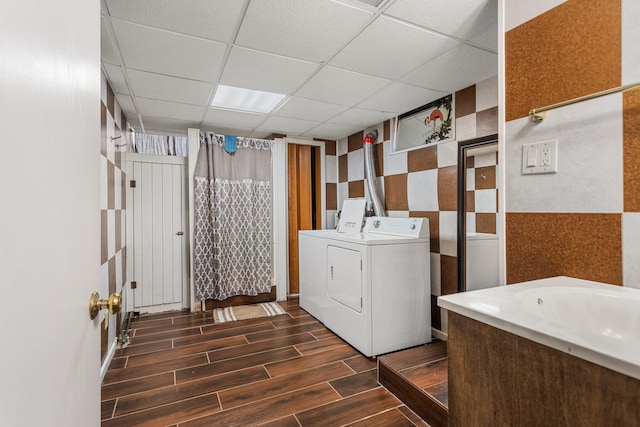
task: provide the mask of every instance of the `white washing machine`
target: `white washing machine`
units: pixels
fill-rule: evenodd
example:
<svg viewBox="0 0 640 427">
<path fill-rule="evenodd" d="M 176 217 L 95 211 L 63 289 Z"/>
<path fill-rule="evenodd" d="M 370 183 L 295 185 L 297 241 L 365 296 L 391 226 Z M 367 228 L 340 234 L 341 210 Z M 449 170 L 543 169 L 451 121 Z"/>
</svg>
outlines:
<svg viewBox="0 0 640 427">
<path fill-rule="evenodd" d="M 431 342 L 430 299 L 430 274 L 428 220 L 423 218 L 370 217 L 367 221 L 362 232 L 353 234 L 341 233 L 335 230 L 299 231 L 299 254 L 300 306 L 323 323 L 331 330 L 368 357 L 374 356 L 426 343 Z"/>
</svg>

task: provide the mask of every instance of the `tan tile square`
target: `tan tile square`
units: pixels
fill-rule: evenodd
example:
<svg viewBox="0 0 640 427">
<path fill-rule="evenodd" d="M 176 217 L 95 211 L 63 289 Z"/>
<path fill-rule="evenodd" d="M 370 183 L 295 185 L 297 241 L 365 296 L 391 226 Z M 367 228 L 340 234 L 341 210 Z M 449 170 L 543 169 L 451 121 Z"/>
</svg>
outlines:
<svg viewBox="0 0 640 427">
<path fill-rule="evenodd" d="M 108 225 L 108 210 L 100 210 L 101 226 L 101 266 L 108 261 L 108 232 L 109 234 Z"/>
<path fill-rule="evenodd" d="M 465 211 L 468 212 L 474 212 L 475 210 L 475 192 L 473 191 L 466 191 L 465 200 Z"/>
<path fill-rule="evenodd" d="M 623 93 L 623 140 L 624 202 L 624 212 L 640 212 L 640 91 L 636 90 Z"/>
<path fill-rule="evenodd" d="M 109 294 L 116 292 L 116 261 L 115 256 L 109 259 L 108 264 L 108 280 Z M 109 296 L 105 296 L 105 298 L 107 297 Z"/>
<path fill-rule="evenodd" d="M 353 134 L 348 137 L 348 152 L 351 152 L 362 148 L 363 146 L 364 135 L 364 131 L 360 131 L 360 132 Z"/>
<path fill-rule="evenodd" d="M 115 173 L 115 169 L 114 165 L 111 161 L 107 161 L 107 200 L 108 206 L 107 204 L 108 209 L 115 209 L 115 179 L 114 175 Z"/>
<path fill-rule="evenodd" d="M 439 225 L 439 212 L 415 211 L 410 211 L 409 214 L 410 217 L 427 218 L 429 222 L 430 251 L 434 253 L 440 253 Z"/>
<path fill-rule="evenodd" d="M 441 273 L 441 294 L 445 295 L 457 293 L 458 285 L 457 258 L 458 257 L 454 257 L 445 255 L 440 255 Z"/>
<path fill-rule="evenodd" d="M 374 144 L 374 159 L 375 173 L 377 177 L 384 176 L 384 146 L 381 142 L 380 144 Z"/>
<path fill-rule="evenodd" d="M 326 210 L 338 210 L 337 203 L 337 183 L 326 183 Z"/>
<path fill-rule="evenodd" d="M 475 160 L 475 156 L 469 156 L 471 157 L 466 157 L 466 161 L 465 163 L 466 169 L 469 169 L 474 168 Z"/>
<path fill-rule="evenodd" d="M 437 146 L 433 145 L 407 152 L 408 172 L 416 172 L 418 171 L 435 169 L 438 167 L 437 162 Z"/>
<path fill-rule="evenodd" d="M 101 146 L 100 151 L 103 156 L 107 158 L 107 116 L 106 118 L 107 112 L 107 108 L 105 104 L 101 103 Z"/>
<path fill-rule="evenodd" d="M 357 181 L 353 181 L 349 182 L 348 187 L 348 193 L 350 198 L 365 197 L 364 180 L 359 180 Z"/>
<path fill-rule="evenodd" d="M 475 168 L 475 190 L 486 189 L 496 189 L 496 166 L 488 166 L 486 167 Z"/>
<path fill-rule="evenodd" d="M 497 215 L 492 213 L 476 213 L 476 232 L 481 233 L 496 234 L 496 227 Z"/>
<path fill-rule="evenodd" d="M 123 225 L 121 220 L 122 218 L 121 213 L 123 212 L 120 210 L 116 210 L 115 213 L 115 231 L 114 229 L 115 237 L 115 250 L 116 252 L 120 251 L 120 250 L 122 246 L 122 227 Z"/>
<path fill-rule="evenodd" d="M 407 174 L 400 174 L 396 175 L 390 175 L 384 177 L 385 198 L 386 210 L 408 210 L 407 183 Z"/>
<path fill-rule="evenodd" d="M 387 141 L 391 140 L 392 124 L 394 120 L 395 119 L 391 119 L 386 121 L 385 121 L 383 125 L 383 141 Z"/>
<path fill-rule="evenodd" d="M 325 155 L 336 155 L 337 151 L 336 152 L 337 148 L 336 149 L 337 144 L 336 141 L 329 140 L 325 140 L 324 142 L 325 148 Z"/>
<path fill-rule="evenodd" d="M 451 166 L 438 169 L 438 202 L 440 211 L 457 211 L 457 166 Z"/>
<path fill-rule="evenodd" d="M 349 155 L 345 154 L 338 157 L 338 178 L 340 183 L 349 181 L 348 180 L 348 156 Z"/>
<path fill-rule="evenodd" d="M 455 93 L 455 118 L 462 117 L 476 112 L 476 86 L 472 85 Z"/>
</svg>

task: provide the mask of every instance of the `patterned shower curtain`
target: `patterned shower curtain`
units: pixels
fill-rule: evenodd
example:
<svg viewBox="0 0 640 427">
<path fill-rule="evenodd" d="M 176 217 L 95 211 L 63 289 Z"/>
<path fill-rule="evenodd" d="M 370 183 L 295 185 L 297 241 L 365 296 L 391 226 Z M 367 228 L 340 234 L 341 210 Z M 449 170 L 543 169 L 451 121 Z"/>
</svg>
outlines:
<svg viewBox="0 0 640 427">
<path fill-rule="evenodd" d="M 231 154 L 225 151 L 225 137 L 211 133 L 200 133 L 200 145 L 196 166 L 194 204 L 195 213 L 194 236 L 194 278 L 197 298 L 222 300 L 235 295 L 257 295 L 271 290 L 271 185 L 270 179 L 271 151 L 271 141 L 247 138 L 236 138 L 237 150 Z"/>
</svg>

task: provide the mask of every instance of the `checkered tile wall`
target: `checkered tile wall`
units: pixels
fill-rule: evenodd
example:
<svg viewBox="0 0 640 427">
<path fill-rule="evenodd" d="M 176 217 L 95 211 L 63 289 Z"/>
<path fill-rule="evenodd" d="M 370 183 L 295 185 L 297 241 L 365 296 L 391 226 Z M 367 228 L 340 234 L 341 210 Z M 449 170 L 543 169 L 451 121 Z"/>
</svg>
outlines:
<svg viewBox="0 0 640 427">
<path fill-rule="evenodd" d="M 456 92 L 454 101 L 456 134 L 457 140 L 398 153 L 391 153 L 391 120 L 376 126 L 379 134 L 374 153 L 378 187 L 383 195 L 388 216 L 401 217 L 424 217 L 429 219 L 431 243 L 432 324 L 436 329 L 446 330 L 446 319 L 435 303 L 437 296 L 457 292 L 457 154 L 459 141 L 497 133 L 498 126 L 497 107 L 497 76 Z M 367 197 L 365 190 L 363 137 L 370 128 L 338 141 L 335 154 L 328 148 L 326 162 L 327 196 L 336 194 L 337 204 L 327 208 L 328 217 L 332 219 L 345 198 Z M 485 214 L 492 213 L 495 227 L 496 205 L 495 172 L 496 162 L 494 161 L 493 210 L 489 211 L 486 205 L 491 198 L 483 178 L 472 191 L 478 195 L 478 208 L 474 211 L 475 217 L 474 228 L 480 223 L 481 228 L 491 222 Z M 481 176 L 489 174 L 487 159 L 476 159 L 482 165 L 477 168 Z M 335 226 L 334 221 L 328 221 L 328 227 Z"/>
</svg>

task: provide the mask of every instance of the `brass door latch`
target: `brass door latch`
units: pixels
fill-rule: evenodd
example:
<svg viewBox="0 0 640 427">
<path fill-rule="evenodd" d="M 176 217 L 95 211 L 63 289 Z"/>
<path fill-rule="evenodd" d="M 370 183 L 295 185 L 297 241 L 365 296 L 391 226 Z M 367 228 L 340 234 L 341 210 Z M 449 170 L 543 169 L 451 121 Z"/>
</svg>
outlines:
<svg viewBox="0 0 640 427">
<path fill-rule="evenodd" d="M 121 296 L 117 293 L 112 293 L 108 300 L 100 299 L 99 292 L 93 292 L 91 296 L 89 306 L 90 318 L 94 320 L 100 310 L 104 309 L 108 309 L 110 314 L 115 314 L 120 312 L 122 303 Z"/>
</svg>

